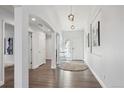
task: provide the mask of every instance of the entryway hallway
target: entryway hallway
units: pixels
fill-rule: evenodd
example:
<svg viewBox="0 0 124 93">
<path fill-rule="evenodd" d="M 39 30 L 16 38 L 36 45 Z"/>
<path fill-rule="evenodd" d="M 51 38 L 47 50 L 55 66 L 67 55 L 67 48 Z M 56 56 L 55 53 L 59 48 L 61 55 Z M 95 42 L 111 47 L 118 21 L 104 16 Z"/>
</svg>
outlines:
<svg viewBox="0 0 124 93">
<path fill-rule="evenodd" d="M 21 88 L 42 87 L 50 87 L 58 88 L 67 87 L 65 88 L 74 87 L 91 87 L 114 88 L 124 88 L 124 74 L 122 74 L 124 70 L 124 25 L 124 6 L 120 5 L 119 6 L 113 5 L 115 6 L 107 5 L 103 6 L 103 5 L 70 5 L 44 5 L 46 6 L 40 5 L 23 5 L 19 6 L 11 5 L 7 5 L 3 6 L 0 6 L 0 86 L 7 87 Z M 64 61 L 75 61 L 80 60 L 84 62 L 89 68 L 84 71 L 72 72 L 73 69 L 69 69 L 70 71 L 64 71 L 59 69 L 58 66 Z M 14 65 L 14 68 L 12 67 L 4 69 L 6 67 L 6 63 L 10 65 Z M 4 26 L 9 23 L 12 26 Z M 68 63 L 65 63 L 64 67 L 67 67 Z M 51 62 L 46 62 L 46 60 L 51 60 Z M 71 7 L 74 12 L 71 12 Z M 73 63 L 73 67 L 77 68 L 75 66 Z M 71 66 L 68 68 L 72 68 L 72 64 Z M 32 68 L 34 70 L 28 70 Z M 14 32 L 14 35 L 11 33 Z M 63 68 L 64 70 L 68 69 Z"/>
<path fill-rule="evenodd" d="M 36 69 L 32 70 L 29 71 L 29 87 L 32 88 L 83 88 L 81 87 L 86 88 L 98 88 L 102 87 L 100 85 L 93 75 L 89 69 L 88 69 L 84 71 L 72 72 L 74 71 L 67 71 L 61 70 L 57 68 L 58 69 L 51 69 L 51 62 L 49 61 L 47 61 L 47 63 L 43 65 L 42 65 Z M 5 85 L 1 87 L 8 88 L 13 88 L 14 86 L 13 82 L 14 78 L 12 72 L 15 72 L 11 70 L 13 70 L 13 67 L 9 68 L 6 68 L 6 73 L 10 73 L 12 74 L 6 74 L 7 76 L 4 77 L 8 77 L 8 75 L 9 75 L 10 78 L 6 78 Z"/>
</svg>

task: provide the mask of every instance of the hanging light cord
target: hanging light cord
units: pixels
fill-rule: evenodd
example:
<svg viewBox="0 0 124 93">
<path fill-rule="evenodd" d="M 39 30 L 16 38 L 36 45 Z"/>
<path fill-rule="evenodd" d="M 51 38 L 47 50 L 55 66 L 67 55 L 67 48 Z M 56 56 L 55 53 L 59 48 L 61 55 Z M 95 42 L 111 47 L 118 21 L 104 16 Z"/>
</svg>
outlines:
<svg viewBox="0 0 124 93">
<path fill-rule="evenodd" d="M 72 6 L 70 6 L 71 8 L 70 7 L 71 11 L 71 15 L 72 13 Z"/>
</svg>

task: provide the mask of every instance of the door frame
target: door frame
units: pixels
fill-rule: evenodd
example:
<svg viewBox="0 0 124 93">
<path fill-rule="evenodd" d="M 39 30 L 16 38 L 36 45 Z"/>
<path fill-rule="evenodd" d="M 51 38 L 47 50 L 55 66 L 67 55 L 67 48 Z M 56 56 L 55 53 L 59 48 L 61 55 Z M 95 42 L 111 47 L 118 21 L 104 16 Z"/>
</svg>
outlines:
<svg viewBox="0 0 124 93">
<path fill-rule="evenodd" d="M 4 45 L 5 31 L 5 25 L 6 23 L 11 25 L 14 26 L 14 23 L 11 22 L 6 20 L 2 20 L 2 69 L 1 67 L 2 71 L 2 81 L 0 82 L 0 86 L 5 84 L 5 63 L 4 65 L 5 61 L 4 49 Z M 13 46 L 14 48 L 14 43 L 13 42 Z M 13 55 L 14 53 L 14 49 L 13 50 Z M 14 63 L 15 63 L 15 62 L 14 61 Z"/>
<path fill-rule="evenodd" d="M 29 69 L 32 69 L 32 64 L 33 64 L 33 54 L 32 51 L 33 51 L 33 48 L 32 48 L 32 34 L 33 34 L 33 32 L 30 32 L 30 31 L 28 32 L 28 39 L 29 39 L 29 34 L 31 34 L 31 50 L 29 49 L 29 41 L 28 41 L 28 50 L 30 50 L 31 51 L 31 59 L 30 60 L 31 61 L 29 64 L 31 65 L 29 65 Z M 28 56 L 30 55 L 30 54 L 28 54 Z M 29 59 L 28 60 L 29 61 Z M 29 52 L 28 52 L 29 53 Z M 29 58 L 29 57 L 28 57 Z"/>
</svg>

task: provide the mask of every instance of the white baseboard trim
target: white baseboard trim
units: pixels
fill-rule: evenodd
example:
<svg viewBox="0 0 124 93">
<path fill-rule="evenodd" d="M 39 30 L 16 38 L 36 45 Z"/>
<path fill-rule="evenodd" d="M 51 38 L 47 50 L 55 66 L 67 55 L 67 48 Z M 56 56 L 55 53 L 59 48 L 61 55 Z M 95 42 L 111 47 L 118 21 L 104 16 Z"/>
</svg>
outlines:
<svg viewBox="0 0 124 93">
<path fill-rule="evenodd" d="M 104 83 L 98 76 L 91 67 L 88 63 L 86 63 L 93 74 L 102 87 L 103 88 L 107 88 L 107 87 Z"/>
<path fill-rule="evenodd" d="M 43 63 L 35 66 L 32 66 L 31 70 L 32 69 L 36 69 L 40 66 L 46 63 Z"/>
<path fill-rule="evenodd" d="M 4 85 L 4 82 L 2 81 L 0 81 L 0 86 Z"/>
</svg>

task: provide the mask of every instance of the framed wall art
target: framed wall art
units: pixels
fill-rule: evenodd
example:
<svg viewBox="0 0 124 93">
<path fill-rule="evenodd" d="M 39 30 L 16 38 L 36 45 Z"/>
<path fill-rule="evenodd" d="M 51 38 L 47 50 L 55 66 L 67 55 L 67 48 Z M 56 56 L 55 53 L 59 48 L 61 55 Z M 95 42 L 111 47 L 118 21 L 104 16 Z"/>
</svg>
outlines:
<svg viewBox="0 0 124 93">
<path fill-rule="evenodd" d="M 9 55 L 13 55 L 13 38 L 5 38 L 4 41 L 4 54 Z"/>
<path fill-rule="evenodd" d="M 93 39 L 92 37 L 93 41 L 92 39 L 93 42 L 92 43 L 93 47 L 97 47 L 100 46 L 100 21 L 98 21 L 93 27 L 92 31 L 92 35 Z"/>
<path fill-rule="evenodd" d="M 87 36 L 87 42 L 88 40 L 87 44 L 88 42 L 88 47 L 90 47 L 90 41 L 89 32 Z"/>
</svg>

